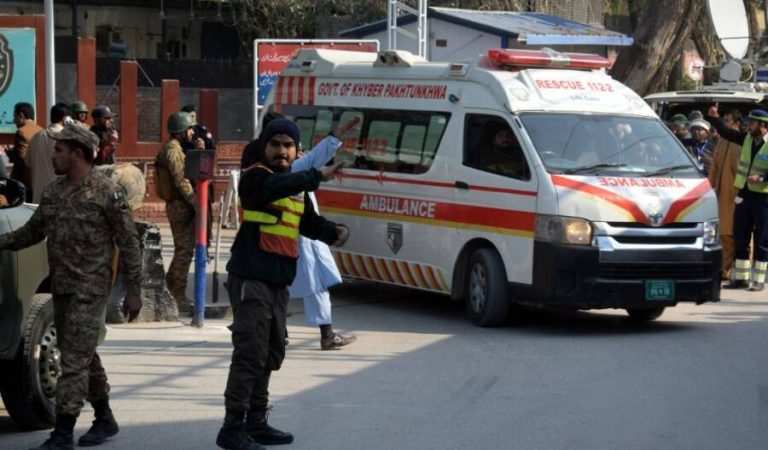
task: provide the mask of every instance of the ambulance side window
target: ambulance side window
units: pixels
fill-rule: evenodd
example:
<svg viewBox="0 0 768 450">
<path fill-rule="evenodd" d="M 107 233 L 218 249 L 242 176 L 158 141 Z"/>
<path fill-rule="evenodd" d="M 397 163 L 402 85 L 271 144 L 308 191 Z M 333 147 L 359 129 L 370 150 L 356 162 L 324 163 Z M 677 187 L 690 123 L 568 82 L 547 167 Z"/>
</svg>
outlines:
<svg viewBox="0 0 768 450">
<path fill-rule="evenodd" d="M 307 152 L 311 147 L 311 140 L 315 127 L 315 120 L 308 118 L 299 117 L 295 121 L 300 131 L 301 141 L 301 147 Z"/>
<path fill-rule="evenodd" d="M 347 162 L 351 168 L 381 172 L 394 172 L 416 174 L 424 173 L 431 167 L 450 119 L 450 113 L 437 111 L 407 110 L 395 110 L 337 107 L 321 107 L 309 105 L 283 105 L 282 113 L 287 117 L 295 120 L 301 131 L 303 147 L 308 150 L 319 143 L 330 131 L 356 117 L 360 119 L 358 125 L 348 131 L 342 136 L 337 137 L 343 142 L 334 159 Z"/>
<path fill-rule="evenodd" d="M 506 120 L 498 116 L 486 115 L 467 115 L 465 123 L 465 138 L 464 165 L 485 171 L 523 180 L 529 180 L 531 176 L 529 167 L 520 144 Z"/>
<path fill-rule="evenodd" d="M 358 126 L 348 131 L 342 136 L 337 136 L 342 142 L 342 146 L 337 150 L 336 159 L 339 160 L 346 161 L 352 168 L 360 148 L 362 127 Z M 356 111 L 345 111 L 340 116 L 338 123 L 341 124 L 345 123 L 355 117 L 359 118 L 361 123 L 363 122 L 364 116 L 362 112 Z"/>
<path fill-rule="evenodd" d="M 333 112 L 327 109 L 317 110 L 314 130 L 312 136 L 312 146 L 316 145 L 330 133 L 333 120 Z"/>
</svg>

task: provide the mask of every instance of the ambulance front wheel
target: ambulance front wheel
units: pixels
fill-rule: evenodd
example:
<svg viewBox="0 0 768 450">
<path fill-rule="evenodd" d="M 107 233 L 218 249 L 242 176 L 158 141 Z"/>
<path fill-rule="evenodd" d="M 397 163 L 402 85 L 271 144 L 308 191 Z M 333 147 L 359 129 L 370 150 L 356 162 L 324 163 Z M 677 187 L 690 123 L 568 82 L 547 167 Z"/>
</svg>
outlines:
<svg viewBox="0 0 768 450">
<path fill-rule="evenodd" d="M 626 310 L 628 314 L 633 321 L 642 322 L 652 321 L 658 318 L 664 313 L 665 307 L 657 307 L 655 308 L 645 308 L 641 309 L 637 308 L 629 308 Z"/>
<path fill-rule="evenodd" d="M 488 327 L 501 325 L 506 319 L 509 307 L 509 300 L 507 294 L 507 282 L 502 260 L 495 250 L 488 248 L 482 248 L 475 251 L 470 258 L 466 292 L 466 303 L 467 311 L 471 321 L 477 326 Z"/>
</svg>

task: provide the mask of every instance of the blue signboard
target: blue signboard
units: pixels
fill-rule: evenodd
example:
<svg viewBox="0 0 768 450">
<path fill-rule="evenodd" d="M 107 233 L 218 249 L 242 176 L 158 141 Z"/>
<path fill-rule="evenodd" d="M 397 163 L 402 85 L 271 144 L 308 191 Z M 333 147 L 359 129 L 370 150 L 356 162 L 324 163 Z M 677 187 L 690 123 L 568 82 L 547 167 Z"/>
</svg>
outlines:
<svg viewBox="0 0 768 450">
<path fill-rule="evenodd" d="M 0 133 L 15 133 L 17 129 L 13 122 L 13 111 L 15 103 L 26 102 L 36 106 L 35 82 L 36 78 L 35 55 L 35 28 L 0 28 Z"/>
<path fill-rule="evenodd" d="M 763 67 L 758 68 L 756 74 L 756 82 L 768 82 L 768 67 L 763 66 Z"/>
</svg>

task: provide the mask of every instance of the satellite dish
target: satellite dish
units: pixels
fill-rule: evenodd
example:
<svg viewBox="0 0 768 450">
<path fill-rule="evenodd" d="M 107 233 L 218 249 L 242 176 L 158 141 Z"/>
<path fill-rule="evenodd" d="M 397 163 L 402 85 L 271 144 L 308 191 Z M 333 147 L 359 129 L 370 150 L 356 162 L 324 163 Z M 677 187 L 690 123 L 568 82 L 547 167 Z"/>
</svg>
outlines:
<svg viewBox="0 0 768 450">
<path fill-rule="evenodd" d="M 717 36 L 726 52 L 733 58 L 740 59 L 745 57 L 747 53 L 749 42 L 749 26 L 746 11 L 743 0 L 707 0 L 708 11 Z"/>
</svg>

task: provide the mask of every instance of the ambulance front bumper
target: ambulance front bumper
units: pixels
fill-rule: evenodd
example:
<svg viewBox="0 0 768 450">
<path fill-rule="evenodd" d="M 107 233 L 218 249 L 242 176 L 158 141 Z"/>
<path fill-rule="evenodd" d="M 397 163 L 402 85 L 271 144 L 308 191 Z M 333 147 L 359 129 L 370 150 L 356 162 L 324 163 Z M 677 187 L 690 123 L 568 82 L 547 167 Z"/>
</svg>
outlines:
<svg viewBox="0 0 768 450">
<path fill-rule="evenodd" d="M 534 260 L 533 283 L 530 288 L 517 289 L 519 302 L 588 309 L 611 308 L 640 308 L 672 306 L 679 302 L 717 302 L 720 297 L 720 277 L 722 250 L 718 247 L 710 250 L 676 249 L 632 250 L 601 252 L 599 248 L 537 241 L 534 244 Z"/>
</svg>

